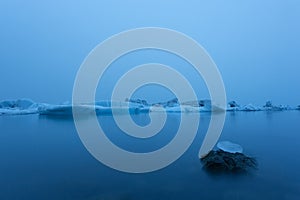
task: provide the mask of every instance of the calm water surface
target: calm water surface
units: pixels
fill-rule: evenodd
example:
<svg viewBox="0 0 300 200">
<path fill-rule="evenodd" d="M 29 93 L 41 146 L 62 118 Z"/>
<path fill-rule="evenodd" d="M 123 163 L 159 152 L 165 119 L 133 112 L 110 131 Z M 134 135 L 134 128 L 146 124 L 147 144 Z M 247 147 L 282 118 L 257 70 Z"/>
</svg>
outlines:
<svg viewBox="0 0 300 200">
<path fill-rule="evenodd" d="M 182 157 L 171 165 L 161 170 L 146 174 L 129 174 L 116 171 L 105 166 L 92 157 L 82 144 L 76 131 L 72 119 L 43 117 L 38 115 L 18 116 L 0 116 L 0 199 L 140 199 L 250 199 L 296 199 L 300 199 L 300 111 L 290 111 L 288 112 L 249 112 L 227 113 L 226 123 L 220 140 L 229 140 L 241 144 L 244 149 L 245 154 L 256 157 L 259 164 L 259 169 L 251 174 L 243 175 L 212 175 L 203 170 L 197 155 L 210 120 L 209 114 L 201 114 L 200 127 L 196 138 L 192 145 Z M 154 137 L 148 140 L 136 139 L 122 133 L 115 124 L 111 116 L 102 116 L 98 120 L 112 141 L 125 149 L 138 152 L 152 151 L 160 148 L 169 142 L 174 137 L 180 121 L 180 114 L 169 114 L 166 125 L 162 131 Z M 149 122 L 147 114 L 132 116 L 138 124 L 145 124 Z"/>
</svg>

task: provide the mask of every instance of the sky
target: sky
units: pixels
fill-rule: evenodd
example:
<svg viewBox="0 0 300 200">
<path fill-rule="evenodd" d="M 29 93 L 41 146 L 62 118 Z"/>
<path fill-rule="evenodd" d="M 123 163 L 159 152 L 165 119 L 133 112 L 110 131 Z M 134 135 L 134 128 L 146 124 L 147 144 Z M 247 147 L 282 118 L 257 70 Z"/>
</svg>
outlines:
<svg viewBox="0 0 300 200">
<path fill-rule="evenodd" d="M 58 103 L 71 100 L 73 85 L 77 71 L 85 58 L 94 47 L 109 37 L 122 31 L 135 28 L 146 27 L 160 27 L 172 29 L 183 33 L 193 38 L 206 49 L 218 67 L 224 82 L 228 100 L 235 100 L 242 104 L 252 103 L 262 105 L 268 100 L 272 100 L 276 104 L 300 105 L 300 55 L 300 1 L 294 0 L 250 0 L 240 1 L 234 0 L 188 1 L 160 0 L 142 1 L 138 0 L 118 1 L 114 0 L 106 1 L 61 1 L 57 0 L 33 1 L 0 0 L 0 100 L 9 99 L 30 98 L 37 102 Z M 176 69 L 180 69 L 180 64 L 185 65 L 182 61 L 163 52 L 146 52 L 135 53 L 117 62 L 111 68 L 99 89 L 97 93 L 97 100 L 103 100 L 109 97 L 110 80 L 116 80 L 120 73 L 134 65 L 153 61 L 173 65 Z M 192 83 L 200 98 L 207 98 L 208 94 L 203 81 L 192 70 L 183 72 Z M 149 101 L 165 100 L 173 96 L 161 89 L 155 92 L 143 92 L 136 92 L 135 97 L 145 98 Z M 118 62 L 126 67 L 121 70 L 117 67 Z"/>
</svg>

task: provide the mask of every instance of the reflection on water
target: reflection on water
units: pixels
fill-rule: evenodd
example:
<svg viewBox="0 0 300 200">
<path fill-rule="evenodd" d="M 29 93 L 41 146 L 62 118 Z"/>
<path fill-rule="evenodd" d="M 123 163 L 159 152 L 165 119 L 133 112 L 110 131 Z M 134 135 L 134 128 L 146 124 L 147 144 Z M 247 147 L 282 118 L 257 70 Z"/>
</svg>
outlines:
<svg viewBox="0 0 300 200">
<path fill-rule="evenodd" d="M 296 111 L 288 112 L 248 112 L 228 113 L 223 131 L 220 140 L 229 140 L 242 145 L 246 154 L 255 157 L 259 164 L 259 169 L 252 174 L 235 176 L 231 174 L 215 175 L 208 174 L 204 171 L 198 157 L 198 152 L 209 124 L 210 118 L 209 114 L 201 114 L 200 127 L 197 136 L 192 145 L 182 157 L 170 166 L 161 170 L 146 174 L 129 174 L 116 171 L 105 166 L 93 158 L 82 144 L 76 132 L 72 119 L 53 118 L 34 116 L 0 116 L 0 199 L 155 199 L 284 199 L 299 199 L 300 195 L 300 153 L 299 149 L 300 143 L 300 112 Z M 101 125 L 110 133 L 109 138 L 115 143 L 131 151 L 144 152 L 162 147 L 173 138 L 179 123 L 180 114 L 169 114 L 166 125 L 160 133 L 146 141 L 124 134 L 117 128 L 111 116 L 102 116 L 98 118 Z M 150 121 L 147 115 L 136 115 L 132 118 L 139 124 L 146 124 Z"/>
<path fill-rule="evenodd" d="M 153 151 L 157 150 L 161 148 L 167 144 L 175 137 L 180 121 L 180 115 L 178 114 L 176 115 L 172 115 L 168 116 L 166 123 L 162 130 L 157 134 L 149 138 L 144 139 L 142 138 L 133 137 L 129 135 L 122 132 L 119 127 L 115 123 L 113 118 L 109 116 L 98 116 L 98 120 L 107 137 L 115 144 L 125 150 L 138 153 Z M 133 121 L 141 126 L 145 126 L 151 122 L 147 114 L 140 114 L 138 115 L 132 115 Z"/>
</svg>

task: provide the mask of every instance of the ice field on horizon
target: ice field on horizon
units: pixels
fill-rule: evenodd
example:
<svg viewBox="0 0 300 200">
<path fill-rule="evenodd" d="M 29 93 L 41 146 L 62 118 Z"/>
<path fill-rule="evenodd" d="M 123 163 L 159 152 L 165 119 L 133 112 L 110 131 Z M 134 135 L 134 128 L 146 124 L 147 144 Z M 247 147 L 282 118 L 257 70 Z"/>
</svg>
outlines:
<svg viewBox="0 0 300 200">
<path fill-rule="evenodd" d="M 41 103 L 37 103 L 29 99 L 8 100 L 0 101 L 0 115 L 24 115 L 29 114 L 52 115 L 72 115 L 74 110 L 81 114 L 91 114 L 95 112 L 98 115 L 123 114 L 135 114 L 149 112 L 155 112 L 182 113 L 205 112 L 219 111 L 223 110 L 212 104 L 210 100 L 200 100 L 196 102 L 184 102 L 180 104 L 176 98 L 169 101 L 156 103 L 152 104 L 148 104 L 147 101 L 138 99 L 134 100 L 128 99 L 126 101 L 122 102 L 101 101 L 93 103 L 87 104 L 72 105 L 72 103 L 53 104 Z M 234 101 L 230 101 L 227 106 L 226 111 L 275 111 L 300 110 L 300 106 L 293 107 L 288 105 L 273 105 L 271 101 L 267 101 L 265 105 L 261 106 L 250 104 L 240 106 Z"/>
</svg>

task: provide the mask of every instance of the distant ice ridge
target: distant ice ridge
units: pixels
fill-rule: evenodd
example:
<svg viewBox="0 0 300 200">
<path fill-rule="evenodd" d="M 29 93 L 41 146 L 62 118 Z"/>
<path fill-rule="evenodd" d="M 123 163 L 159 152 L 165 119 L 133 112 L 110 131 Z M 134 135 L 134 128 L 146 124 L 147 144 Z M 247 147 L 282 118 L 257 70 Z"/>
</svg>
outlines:
<svg viewBox="0 0 300 200">
<path fill-rule="evenodd" d="M 28 99 L 20 99 L 16 100 L 9 100 L 1 101 L 0 104 L 0 115 L 8 114 L 9 115 L 34 114 L 38 113 L 38 110 L 39 104 L 33 102 L 32 100 Z"/>
<path fill-rule="evenodd" d="M 180 103 L 177 98 L 172 99 L 166 102 L 160 102 L 152 104 L 148 104 L 147 102 L 143 100 L 144 105 L 150 106 L 150 111 L 154 112 L 158 111 L 159 112 L 162 110 L 157 108 L 161 107 L 165 109 L 166 112 L 179 113 L 185 112 L 183 113 L 203 112 L 207 112 L 224 110 L 215 105 L 212 104 L 210 100 L 209 100 L 189 101 Z M 142 100 L 127 100 L 130 102 L 139 102 Z"/>
<path fill-rule="evenodd" d="M 263 106 L 258 106 L 251 104 L 246 105 L 242 106 L 238 105 L 235 101 L 230 101 L 228 104 L 227 112 L 228 111 L 277 111 L 294 110 L 299 110 L 300 108 L 300 106 L 296 107 L 293 108 L 293 107 L 286 105 L 277 105 L 279 106 L 273 105 L 271 101 L 267 101 L 265 105 Z"/>
<path fill-rule="evenodd" d="M 152 112 L 160 112 L 164 111 L 170 113 L 182 113 L 205 112 L 220 111 L 222 109 L 212 104 L 210 100 L 189 101 L 180 103 L 177 98 L 164 102 L 160 102 L 152 104 L 148 103 L 146 100 L 134 99 L 126 99 L 125 102 L 121 102 L 101 101 L 89 104 L 81 104 L 73 106 L 68 102 L 56 105 L 43 103 L 36 103 L 29 99 L 10 100 L 0 101 L 0 115 L 15 115 L 34 114 L 47 115 L 70 116 L 73 114 L 73 108 L 80 114 L 87 114 L 89 115 L 95 113 L 99 115 L 124 114 L 128 113 L 133 114 Z M 300 105 L 296 107 L 277 105 L 279 106 L 273 105 L 271 101 L 267 101 L 265 105 L 261 106 L 258 106 L 251 104 L 241 106 L 234 101 L 229 101 L 226 110 L 231 112 L 240 111 L 275 111 L 296 110 L 300 110 Z"/>
</svg>

